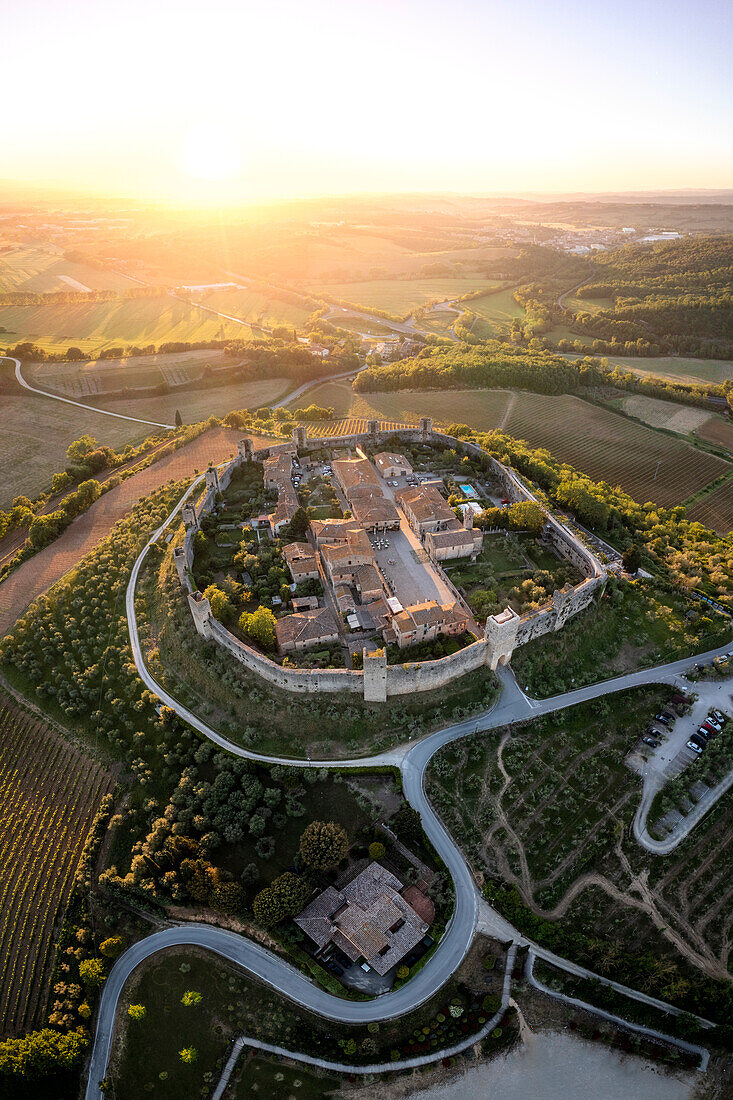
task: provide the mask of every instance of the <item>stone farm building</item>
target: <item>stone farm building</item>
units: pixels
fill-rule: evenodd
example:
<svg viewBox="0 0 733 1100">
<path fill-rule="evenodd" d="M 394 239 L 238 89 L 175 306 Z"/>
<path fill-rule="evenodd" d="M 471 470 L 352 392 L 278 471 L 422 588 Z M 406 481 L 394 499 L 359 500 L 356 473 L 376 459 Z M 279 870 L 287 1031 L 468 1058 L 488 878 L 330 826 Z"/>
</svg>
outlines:
<svg viewBox="0 0 733 1100">
<path fill-rule="evenodd" d="M 316 898 L 295 918 L 295 922 L 317 946 L 320 952 L 332 944 L 355 964 L 362 960 L 382 976 L 399 963 L 426 935 L 429 925 L 403 897 L 403 884 L 379 863 L 373 862 L 340 891 L 330 886 Z"/>
<path fill-rule="evenodd" d="M 413 473 L 411 464 L 406 457 L 400 454 L 385 451 L 377 454 L 374 459 L 375 466 L 383 479 L 387 479 L 402 476 L 407 476 Z"/>
</svg>

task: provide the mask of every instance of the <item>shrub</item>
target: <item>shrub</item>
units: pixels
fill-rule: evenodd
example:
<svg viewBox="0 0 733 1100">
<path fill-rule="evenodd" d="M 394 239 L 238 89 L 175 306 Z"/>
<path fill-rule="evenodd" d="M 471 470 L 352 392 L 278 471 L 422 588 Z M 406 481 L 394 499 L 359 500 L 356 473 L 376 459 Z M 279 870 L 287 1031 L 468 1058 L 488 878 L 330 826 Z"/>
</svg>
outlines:
<svg viewBox="0 0 733 1100">
<path fill-rule="evenodd" d="M 120 954 L 124 951 L 127 942 L 123 936 L 118 935 L 109 938 L 101 943 L 99 950 L 101 954 L 109 958 L 114 959 L 118 958 Z"/>
<path fill-rule="evenodd" d="M 347 834 L 344 828 L 334 822 L 313 821 L 304 831 L 300 839 L 300 854 L 305 863 L 318 869 L 324 869 L 337 863 L 347 855 L 349 846 Z"/>
<path fill-rule="evenodd" d="M 403 980 L 409 976 L 410 970 L 409 966 L 402 965 L 397 968 L 396 975 L 398 979 Z"/>
<path fill-rule="evenodd" d="M 374 841 L 369 846 L 369 855 L 372 860 L 378 861 L 384 858 L 386 851 L 385 845 L 378 841 Z"/>
<path fill-rule="evenodd" d="M 197 1050 L 193 1046 L 188 1048 L 184 1048 L 179 1052 L 179 1056 L 182 1062 L 186 1064 L 192 1064 L 197 1060 L 198 1054 Z"/>
<path fill-rule="evenodd" d="M 197 1006 L 203 999 L 202 995 L 200 992 L 193 990 L 187 990 L 183 995 L 180 1002 L 187 1007 Z"/>
<path fill-rule="evenodd" d="M 104 969 L 104 965 L 101 959 L 94 958 L 83 960 L 79 963 L 79 975 L 84 984 L 91 987 L 100 987 L 106 979 Z"/>
<path fill-rule="evenodd" d="M 146 1006 L 142 1004 L 131 1004 L 128 1008 L 128 1016 L 134 1020 L 141 1020 L 145 1018 L 146 1014 Z"/>
</svg>

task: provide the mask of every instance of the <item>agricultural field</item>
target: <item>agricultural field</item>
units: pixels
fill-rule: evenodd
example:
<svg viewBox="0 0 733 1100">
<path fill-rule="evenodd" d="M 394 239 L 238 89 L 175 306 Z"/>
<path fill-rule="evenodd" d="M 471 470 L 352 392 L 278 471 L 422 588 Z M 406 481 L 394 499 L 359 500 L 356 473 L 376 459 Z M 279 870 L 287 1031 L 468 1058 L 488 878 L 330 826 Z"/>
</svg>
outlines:
<svg viewBox="0 0 733 1100">
<path fill-rule="evenodd" d="M 611 408 L 618 408 L 629 415 L 651 426 L 665 429 L 683 435 L 687 435 L 694 431 L 703 438 L 705 433 L 700 429 L 711 419 L 710 411 L 642 395 L 632 395 L 619 398 L 610 403 Z"/>
<path fill-rule="evenodd" d="M 238 381 L 225 384 L 211 384 L 180 392 L 173 391 L 165 395 L 123 398 L 105 401 L 100 396 L 93 403 L 111 411 L 164 423 L 173 423 L 176 411 L 180 412 L 185 424 L 195 423 L 212 415 L 222 417 L 233 410 L 252 409 L 268 405 L 284 396 L 293 386 L 292 380 L 278 377 L 251 382 Z"/>
<path fill-rule="evenodd" d="M 697 501 L 686 510 L 688 518 L 696 521 L 722 534 L 728 534 L 733 528 L 733 480 L 728 480 L 717 488 Z"/>
<path fill-rule="evenodd" d="M 730 628 L 726 617 L 711 611 L 706 613 L 701 604 L 693 603 L 682 595 L 656 588 L 652 582 L 623 582 L 612 579 L 608 582 L 606 598 L 596 601 L 586 610 L 568 621 L 561 632 L 537 638 L 516 650 L 512 663 L 518 681 L 532 696 L 544 698 L 631 671 L 673 660 L 725 644 L 730 639 Z"/>
<path fill-rule="evenodd" d="M 104 302 L 60 303 L 31 306 L 0 306 L 0 339 L 6 348 L 19 342 L 30 341 L 47 351 L 63 352 L 70 346 L 76 346 L 86 353 L 97 353 L 109 347 L 127 344 L 158 344 L 169 341 L 189 341 L 234 338 L 247 339 L 250 330 L 237 322 L 225 320 L 190 303 L 163 295 L 156 298 L 124 299 Z"/>
<path fill-rule="evenodd" d="M 720 383 L 733 376 L 733 362 L 727 361 L 672 356 L 662 357 L 625 357 L 602 355 L 611 367 L 617 366 L 643 376 L 652 375 L 675 381 Z M 565 357 L 569 359 L 576 359 L 580 356 L 576 353 L 569 353 Z"/>
<path fill-rule="evenodd" d="M 232 315 L 250 323 L 267 327 L 282 325 L 301 327 L 312 313 L 313 309 L 286 302 L 262 292 L 242 288 L 209 292 L 196 297 L 204 304 L 220 312 Z"/>
<path fill-rule="evenodd" d="M 310 392 L 308 399 L 319 405 L 333 406 L 337 415 L 362 419 L 391 417 L 413 423 L 423 415 L 432 415 L 436 424 L 465 423 L 484 431 L 498 428 L 537 447 L 547 448 L 558 460 L 575 466 L 591 477 L 621 488 L 642 503 L 650 500 L 669 506 L 681 503 L 733 468 L 728 462 L 630 420 L 570 395 L 552 396 L 500 390 L 399 391 L 380 394 L 355 394 L 348 383 L 325 383 Z M 725 531 L 733 527 L 733 511 L 720 520 Z M 328 434 L 325 424 L 319 426 L 323 434 Z"/>
<path fill-rule="evenodd" d="M 214 369 L 232 364 L 222 350 L 206 350 L 109 359 L 94 359 L 76 362 L 54 363 L 23 363 L 23 374 L 29 384 L 82 401 L 99 394 L 167 385 L 172 387 L 200 378 L 206 365 Z"/>
<path fill-rule="evenodd" d="M 602 298 L 586 299 L 570 297 L 565 297 L 562 303 L 565 309 L 575 314 L 583 312 L 594 314 L 604 310 L 614 310 L 614 300 L 611 298 Z"/>
<path fill-rule="evenodd" d="M 642 789 L 640 779 L 625 761 L 636 744 L 646 721 L 667 700 L 669 689 L 654 686 L 598 700 L 495 732 L 496 736 L 466 738 L 442 749 L 430 764 L 428 792 L 450 830 L 460 841 L 476 870 L 489 877 L 489 896 L 506 906 L 512 888 L 530 912 L 545 919 L 531 932 L 554 949 L 623 982 L 684 1005 L 692 981 L 725 980 L 729 964 L 725 909 L 714 892 L 716 883 L 726 882 L 731 836 L 729 830 L 708 828 L 703 842 L 695 835 L 666 860 L 657 860 L 648 876 L 648 857 L 628 834 Z"/>
<path fill-rule="evenodd" d="M 514 292 L 511 288 L 494 294 L 489 294 L 482 298 L 475 299 L 466 305 L 467 309 L 476 314 L 479 319 L 474 327 L 474 331 L 477 336 L 488 337 L 507 334 L 510 330 L 512 321 L 517 318 L 523 320 L 525 316 L 525 309 L 514 300 Z"/>
<path fill-rule="evenodd" d="M 0 794 L 3 810 L 0 826 L 1 877 L 0 930 L 0 1034 L 4 1036 L 26 1031 L 38 1023 L 45 1009 L 53 958 L 53 934 L 69 898 L 79 857 L 95 814 L 104 795 L 114 786 L 113 776 L 53 730 L 18 707 L 5 695 L 0 700 Z"/>
<path fill-rule="evenodd" d="M 135 281 L 110 270 L 103 270 L 84 264 L 73 263 L 65 259 L 60 252 L 29 246 L 16 245 L 0 252 L 0 292 L 24 291 L 42 293 L 76 290 L 127 290 L 136 286 Z"/>
<path fill-rule="evenodd" d="M 733 423 L 729 420 L 717 415 L 709 417 L 694 433 L 703 440 L 720 446 L 733 452 Z"/>
<path fill-rule="evenodd" d="M 0 584 L 0 637 L 9 630 L 31 601 L 57 581 L 110 532 L 116 521 L 126 515 L 138 500 L 171 478 L 177 479 L 204 470 L 209 461 L 219 462 L 236 452 L 237 441 L 242 432 L 218 428 L 210 431 L 122 483 L 102 496 L 52 543 L 22 564 Z"/>
<path fill-rule="evenodd" d="M 416 279 L 376 279 L 362 282 L 326 283 L 319 285 L 318 292 L 333 298 L 351 302 L 356 305 L 383 310 L 405 318 L 416 309 L 429 303 L 458 298 L 465 294 L 502 285 L 496 280 L 489 280 L 480 276 Z M 471 309 L 474 303 L 466 303 L 466 308 Z"/>
</svg>

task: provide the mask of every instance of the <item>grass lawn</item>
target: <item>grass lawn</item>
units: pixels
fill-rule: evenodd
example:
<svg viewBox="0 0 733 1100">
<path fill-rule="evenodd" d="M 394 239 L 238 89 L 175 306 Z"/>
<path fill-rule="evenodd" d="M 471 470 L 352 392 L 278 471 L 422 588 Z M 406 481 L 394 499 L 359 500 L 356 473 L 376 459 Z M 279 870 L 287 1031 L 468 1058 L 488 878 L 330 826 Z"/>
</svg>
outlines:
<svg viewBox="0 0 733 1100">
<path fill-rule="evenodd" d="M 155 298 L 126 299 L 117 301 L 25 306 L 0 306 L 0 324 L 6 331 L 0 334 L 5 347 L 28 340 L 50 351 L 64 351 L 71 345 L 80 347 L 82 351 L 96 353 L 108 347 L 129 344 L 157 344 L 176 340 L 187 341 L 230 338 L 247 339 L 250 329 L 238 323 L 224 320 L 189 303 L 163 295 Z"/>
<path fill-rule="evenodd" d="M 466 1021 L 469 1034 L 481 1027 L 483 997 L 493 998 L 485 1013 L 493 1014 L 493 999 L 500 993 L 505 957 L 502 947 L 481 937 L 448 984 L 424 1005 L 398 1020 L 380 1022 L 376 1030 L 349 1026 L 310 1014 L 212 954 L 192 949 L 170 949 L 137 968 L 122 995 L 110 1067 L 116 1100 L 139 1100 L 149 1092 L 160 1100 L 178 1100 L 211 1095 L 233 1038 L 242 1034 L 335 1061 L 368 1062 L 374 1058 L 388 1062 L 393 1048 L 403 1057 L 440 1050 L 462 1038 Z M 244 1052 L 233 1080 L 233 1097 L 325 1097 L 336 1084 L 335 1080 L 300 1066 L 292 1067 Z M 492 1044 L 498 1054 L 516 1034 L 511 1016 L 502 1021 L 503 1035 Z M 188 989 L 202 993 L 201 1003 L 191 1008 L 181 1005 L 181 998 Z M 140 1022 L 127 1016 L 128 1004 L 145 1004 L 147 1016 Z M 449 1016 L 446 1006 L 455 997 L 463 1010 L 458 1024 Z M 180 1060 L 179 1051 L 194 1046 L 199 1057 L 188 1066 Z M 347 1055 L 342 1044 L 353 1037 L 357 1050 Z M 491 956 L 496 963 L 489 971 L 481 963 Z"/>
<path fill-rule="evenodd" d="M 432 301 L 452 300 L 468 293 L 501 285 L 497 280 L 488 280 L 482 276 L 444 277 L 418 279 L 379 279 L 361 282 L 320 284 L 319 291 L 328 296 L 366 307 L 379 309 L 404 317 L 415 309 Z M 471 309 L 475 303 L 466 303 L 466 308 Z"/>
<path fill-rule="evenodd" d="M 519 681 L 533 696 L 545 697 L 634 670 L 669 661 L 725 643 L 731 634 L 726 619 L 715 613 L 704 614 L 698 605 L 677 594 L 666 593 L 649 582 L 615 582 L 611 580 L 605 596 L 568 621 L 561 632 L 540 637 L 516 650 L 512 659 L 512 665 Z M 684 618 L 691 609 L 694 617 Z"/>
<path fill-rule="evenodd" d="M 480 320 L 477 324 L 475 330 L 477 335 L 488 336 L 507 333 L 511 328 L 512 319 L 525 317 L 525 310 L 514 300 L 514 290 L 507 290 L 473 300 L 466 304 L 466 308 L 477 315 Z"/>
<path fill-rule="evenodd" d="M 243 1063 L 232 1094 L 234 1100 L 244 1100 L 255 1097 L 297 1097 L 297 1100 L 324 1100 L 340 1093 L 341 1080 L 332 1076 L 318 1076 L 304 1066 L 295 1067 L 250 1056 L 242 1055 Z"/>
</svg>

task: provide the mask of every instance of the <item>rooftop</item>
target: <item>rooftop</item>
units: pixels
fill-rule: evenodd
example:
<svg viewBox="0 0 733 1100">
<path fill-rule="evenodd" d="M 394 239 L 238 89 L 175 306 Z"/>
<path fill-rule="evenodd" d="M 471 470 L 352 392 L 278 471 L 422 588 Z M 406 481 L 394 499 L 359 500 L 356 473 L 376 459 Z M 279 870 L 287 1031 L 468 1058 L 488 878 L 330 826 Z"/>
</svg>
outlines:
<svg viewBox="0 0 733 1100">
<path fill-rule="evenodd" d="M 311 610 L 294 613 L 276 621 L 275 628 L 278 645 L 282 648 L 284 646 L 316 642 L 338 634 L 338 626 L 331 612 L 326 608 L 319 608 Z"/>
</svg>

